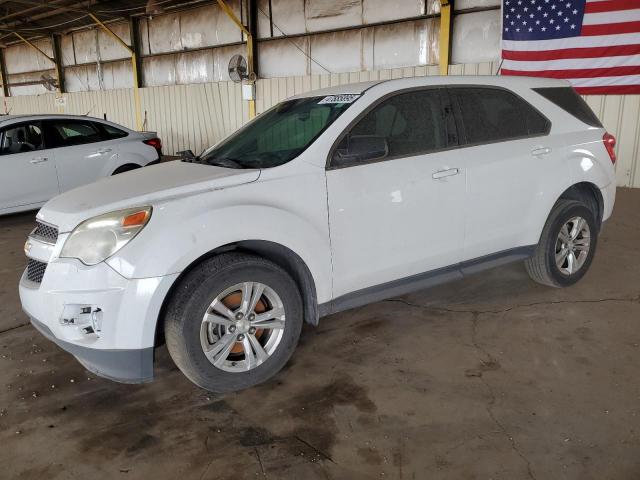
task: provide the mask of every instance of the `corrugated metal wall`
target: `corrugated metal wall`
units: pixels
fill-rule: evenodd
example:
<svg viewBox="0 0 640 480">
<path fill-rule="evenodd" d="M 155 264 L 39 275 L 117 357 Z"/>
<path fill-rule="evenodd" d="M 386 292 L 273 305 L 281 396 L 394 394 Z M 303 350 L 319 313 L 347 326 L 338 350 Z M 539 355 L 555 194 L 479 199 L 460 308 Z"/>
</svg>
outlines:
<svg viewBox="0 0 640 480">
<path fill-rule="evenodd" d="M 189 149 L 198 152 L 223 138 L 238 128 L 248 120 L 248 106 L 242 99 L 241 85 L 230 82 L 197 84 L 141 88 L 141 100 L 146 129 L 158 131 L 164 143 L 165 153 L 174 153 L 180 150 Z M 617 181 L 619 186 L 640 187 L 640 96 L 634 95 L 587 96 L 587 101 L 603 122 L 606 128 L 618 138 L 618 147 Z M 5 110 L 14 113 L 56 113 L 85 114 L 101 118 L 105 113 L 108 119 L 132 128 L 135 123 L 133 108 L 133 95 L 131 90 L 107 90 L 63 94 L 67 104 L 63 107 L 55 107 L 55 94 L 23 96 L 5 98 Z M 328 86 L 371 80 L 431 75 L 438 75 L 438 66 L 422 66 L 383 70 L 374 70 L 361 72 L 261 79 L 256 82 L 256 105 L 258 114 L 283 99 L 296 94 Z M 496 63 L 481 63 L 450 66 L 450 75 L 489 75 L 494 73 L 497 67 Z"/>
</svg>

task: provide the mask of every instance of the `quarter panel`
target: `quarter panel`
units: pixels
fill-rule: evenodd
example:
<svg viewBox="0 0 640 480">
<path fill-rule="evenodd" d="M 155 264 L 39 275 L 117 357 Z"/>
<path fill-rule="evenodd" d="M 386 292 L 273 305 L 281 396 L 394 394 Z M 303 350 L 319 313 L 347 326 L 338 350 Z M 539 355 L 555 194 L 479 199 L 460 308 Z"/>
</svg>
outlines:
<svg viewBox="0 0 640 480">
<path fill-rule="evenodd" d="M 143 166 L 145 166 L 151 162 L 158 160 L 158 154 L 154 147 L 143 143 L 144 137 L 136 135 L 132 135 L 118 140 L 117 147 L 119 155 L 117 161 L 112 167 L 110 173 L 114 171 L 117 167 L 125 164 L 134 163 Z"/>
</svg>

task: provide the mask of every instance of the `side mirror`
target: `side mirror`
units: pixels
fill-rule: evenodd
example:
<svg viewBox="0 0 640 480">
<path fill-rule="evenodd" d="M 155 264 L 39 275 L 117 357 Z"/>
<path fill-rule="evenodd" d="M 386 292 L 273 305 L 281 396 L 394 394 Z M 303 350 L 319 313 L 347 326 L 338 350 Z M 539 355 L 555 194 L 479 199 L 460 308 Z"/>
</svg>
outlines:
<svg viewBox="0 0 640 480">
<path fill-rule="evenodd" d="M 355 162 L 362 162 L 381 159 L 387 157 L 389 150 L 388 143 L 386 137 L 371 135 L 355 135 L 345 137 L 333 155 L 332 164 L 335 166 L 341 166 Z"/>
</svg>

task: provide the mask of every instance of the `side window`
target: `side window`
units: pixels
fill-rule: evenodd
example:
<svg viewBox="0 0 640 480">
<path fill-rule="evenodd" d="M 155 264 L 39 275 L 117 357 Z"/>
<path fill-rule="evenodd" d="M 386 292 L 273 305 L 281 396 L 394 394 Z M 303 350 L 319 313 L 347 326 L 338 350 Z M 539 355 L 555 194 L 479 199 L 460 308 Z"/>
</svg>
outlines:
<svg viewBox="0 0 640 480">
<path fill-rule="evenodd" d="M 530 105 L 514 94 L 502 89 L 476 87 L 462 88 L 450 88 L 451 94 L 457 101 L 466 138 L 466 144 L 488 143 L 545 134 L 549 131 L 549 121 Z"/>
<path fill-rule="evenodd" d="M 551 87 L 549 88 L 537 88 L 533 90 L 588 125 L 599 128 L 603 128 L 602 123 L 584 100 L 572 87 Z"/>
<path fill-rule="evenodd" d="M 6 127 L 0 135 L 0 155 L 20 153 L 35 151 L 44 148 L 43 136 L 39 123 L 23 123 L 18 125 Z"/>
<path fill-rule="evenodd" d="M 387 157 L 399 157 L 423 154 L 439 150 L 447 147 L 447 124 L 441 100 L 441 93 L 435 89 L 399 93 L 382 102 L 361 119 L 342 140 L 335 150 L 332 161 L 332 166 L 342 166 L 361 163 Z"/>
<path fill-rule="evenodd" d="M 107 140 L 121 138 L 128 136 L 128 133 L 111 125 L 102 123 L 96 123 L 98 122 L 92 124 L 101 131 L 102 129 L 102 136 L 104 140 Z"/>
<path fill-rule="evenodd" d="M 53 147 L 61 147 L 72 146 L 103 141 L 99 131 L 92 123 L 87 121 L 65 120 L 47 121 L 48 139 Z"/>
</svg>

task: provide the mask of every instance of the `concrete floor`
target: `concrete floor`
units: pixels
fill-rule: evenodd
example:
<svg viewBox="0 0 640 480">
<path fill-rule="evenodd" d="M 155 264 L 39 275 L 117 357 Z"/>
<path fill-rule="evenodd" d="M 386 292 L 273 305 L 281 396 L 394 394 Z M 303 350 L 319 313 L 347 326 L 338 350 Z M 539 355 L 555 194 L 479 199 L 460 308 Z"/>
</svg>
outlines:
<svg viewBox="0 0 640 480">
<path fill-rule="evenodd" d="M 32 225 L 33 213 L 0 218 L 0 462 L 3 478 L 250 479 L 471 478 L 494 479 L 640 479 L 640 190 L 620 190 L 614 216 L 606 225 L 592 269 L 579 285 L 563 290 L 548 289 L 530 281 L 520 263 L 482 274 L 462 281 L 325 318 L 317 329 L 305 328 L 299 348 L 287 368 L 268 384 L 236 394 L 212 396 L 188 383 L 161 349 L 156 383 L 135 386 L 115 384 L 88 374 L 73 358 L 40 336 L 27 322 L 20 310 L 16 287 L 25 262 L 21 246 Z"/>
</svg>

